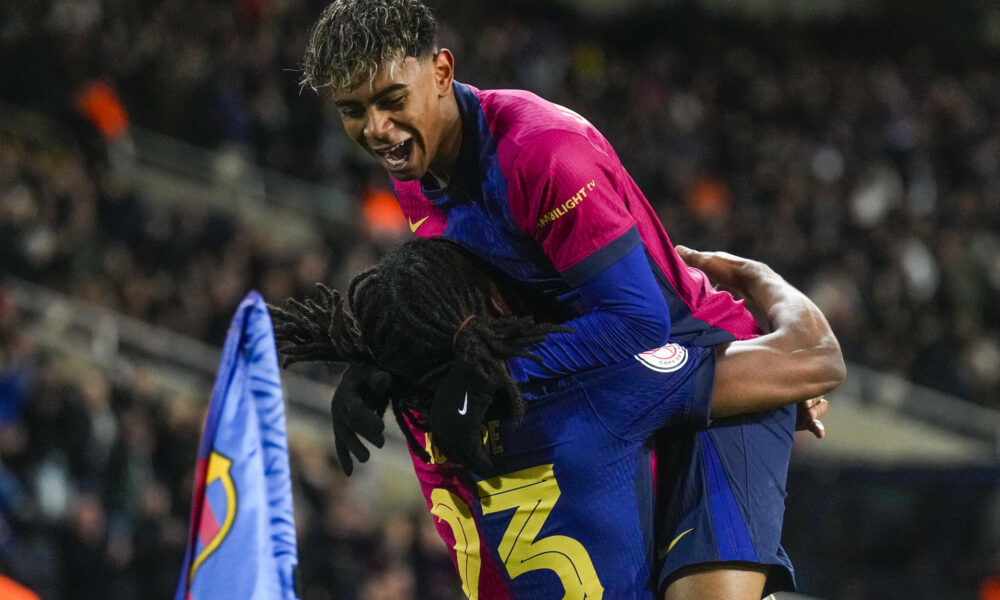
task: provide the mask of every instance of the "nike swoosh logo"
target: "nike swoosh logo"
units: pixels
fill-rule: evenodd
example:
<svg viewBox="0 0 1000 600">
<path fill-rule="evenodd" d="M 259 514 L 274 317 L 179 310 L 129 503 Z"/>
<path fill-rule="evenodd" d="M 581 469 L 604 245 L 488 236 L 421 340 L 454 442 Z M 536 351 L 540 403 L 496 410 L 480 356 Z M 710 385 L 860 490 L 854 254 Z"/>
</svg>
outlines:
<svg viewBox="0 0 1000 600">
<path fill-rule="evenodd" d="M 661 552 L 659 558 L 662 560 L 675 546 L 680 540 L 682 538 L 693 530 L 693 527 L 683 532 L 673 539 L 666 549 Z"/>
<path fill-rule="evenodd" d="M 467 412 L 468 404 L 468 392 L 466 392 L 465 395 L 463 407 L 457 411 L 459 414 L 464 416 Z"/>
<path fill-rule="evenodd" d="M 420 226 L 430 217 L 425 217 L 414 223 L 412 220 L 408 219 L 410 228 L 412 233 L 415 233 Z"/>
</svg>

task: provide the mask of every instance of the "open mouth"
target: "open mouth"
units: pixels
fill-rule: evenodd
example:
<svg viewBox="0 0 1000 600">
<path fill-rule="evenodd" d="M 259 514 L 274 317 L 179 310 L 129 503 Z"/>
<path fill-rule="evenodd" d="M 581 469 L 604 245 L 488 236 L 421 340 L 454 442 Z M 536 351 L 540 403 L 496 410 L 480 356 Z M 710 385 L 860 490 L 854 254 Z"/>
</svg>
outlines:
<svg viewBox="0 0 1000 600">
<path fill-rule="evenodd" d="M 411 138 L 390 147 L 376 152 L 390 169 L 398 169 L 406 165 L 411 155 L 413 146 L 413 139 Z"/>
</svg>

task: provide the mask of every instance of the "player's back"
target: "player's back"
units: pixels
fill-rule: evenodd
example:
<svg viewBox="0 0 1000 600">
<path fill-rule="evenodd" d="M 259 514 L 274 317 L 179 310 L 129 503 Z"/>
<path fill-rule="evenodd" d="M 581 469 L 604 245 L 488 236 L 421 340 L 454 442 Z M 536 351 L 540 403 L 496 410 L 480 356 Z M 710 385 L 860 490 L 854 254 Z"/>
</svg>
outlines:
<svg viewBox="0 0 1000 600">
<path fill-rule="evenodd" d="M 414 433 L 425 442 L 433 457 L 429 464 L 412 455 L 429 510 L 435 515 L 439 533 L 449 547 L 469 598 L 529 599 L 572 598 L 651 599 L 649 588 L 652 535 L 652 488 L 646 436 L 665 423 L 704 424 L 714 371 L 713 351 L 670 344 L 661 351 L 671 357 L 664 362 L 634 359 L 578 377 L 571 377 L 527 397 L 526 414 L 518 421 L 501 418 L 485 422 L 486 444 L 494 462 L 490 472 L 472 473 L 435 452 L 430 437 L 410 420 Z M 633 403 L 620 402 L 626 384 Z"/>
</svg>

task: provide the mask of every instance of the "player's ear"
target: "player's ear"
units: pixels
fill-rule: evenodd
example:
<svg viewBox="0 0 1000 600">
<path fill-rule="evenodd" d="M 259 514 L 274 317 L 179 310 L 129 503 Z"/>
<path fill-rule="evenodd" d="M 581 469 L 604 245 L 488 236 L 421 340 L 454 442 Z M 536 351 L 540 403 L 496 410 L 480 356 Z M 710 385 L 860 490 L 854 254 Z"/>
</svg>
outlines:
<svg viewBox="0 0 1000 600">
<path fill-rule="evenodd" d="M 452 84 L 454 77 L 454 56 L 448 49 L 442 48 L 436 52 L 432 58 L 433 64 L 435 83 L 439 96 L 444 96 L 452 93 Z"/>
</svg>

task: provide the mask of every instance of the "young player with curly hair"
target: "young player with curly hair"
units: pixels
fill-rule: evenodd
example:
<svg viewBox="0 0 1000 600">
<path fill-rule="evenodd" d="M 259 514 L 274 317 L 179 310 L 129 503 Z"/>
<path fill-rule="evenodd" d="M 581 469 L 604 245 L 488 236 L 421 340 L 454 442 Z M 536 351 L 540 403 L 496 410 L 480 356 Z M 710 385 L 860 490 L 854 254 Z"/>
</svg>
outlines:
<svg viewBox="0 0 1000 600">
<path fill-rule="evenodd" d="M 312 31 L 303 62 L 303 85 L 331 94 L 347 133 L 390 173 L 400 205 L 416 236 L 450 238 L 542 300 L 553 312 L 565 315 L 566 331 L 554 332 L 528 349 L 538 360 L 513 355 L 504 361 L 512 380 L 523 387 L 551 385 L 631 359 L 670 340 L 699 349 L 756 337 L 760 332 L 744 304 L 713 288 L 704 274 L 683 264 L 655 213 L 602 134 L 580 115 L 522 90 L 483 90 L 455 81 L 455 56 L 437 45 L 435 18 L 420 0 L 336 0 L 323 11 Z M 761 590 L 792 588 L 791 564 L 776 541 L 780 535 L 795 409 L 784 407 L 737 419 L 718 419 L 702 434 L 677 447 L 672 437 L 658 434 L 660 481 L 677 481 L 677 486 L 659 486 L 657 535 L 666 559 L 660 578 L 669 598 L 688 586 L 741 598 L 759 597 Z M 385 404 L 386 373 L 361 364 L 349 368 L 331 404 L 339 457 L 349 472 L 352 453 L 362 460 L 368 455 L 357 433 L 378 444 L 377 413 Z M 475 454 L 476 423 L 466 419 L 439 430 L 430 422 L 435 439 L 467 457 Z M 465 407 L 465 394 L 438 394 L 433 402 L 443 415 Z M 705 499 L 675 515 L 677 494 Z M 634 399 L 626 387 L 617 401 L 626 409 Z M 683 540 L 667 553 L 667 548 L 684 532 Z"/>
</svg>

